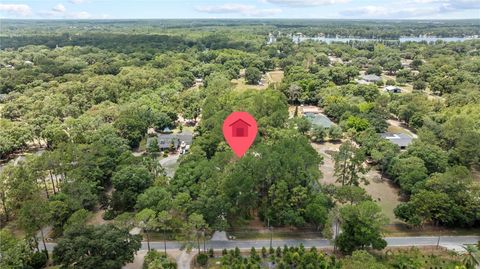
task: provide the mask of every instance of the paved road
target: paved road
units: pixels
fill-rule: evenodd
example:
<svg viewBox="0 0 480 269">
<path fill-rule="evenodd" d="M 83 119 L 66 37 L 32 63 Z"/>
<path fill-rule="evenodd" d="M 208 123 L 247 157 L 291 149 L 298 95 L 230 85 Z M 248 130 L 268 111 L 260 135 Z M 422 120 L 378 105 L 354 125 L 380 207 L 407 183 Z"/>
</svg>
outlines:
<svg viewBox="0 0 480 269">
<path fill-rule="evenodd" d="M 225 248 L 230 249 L 237 247 L 247 249 L 254 247 L 258 249 L 264 247 L 269 247 L 271 241 L 267 240 L 232 240 L 228 241 L 207 241 L 206 248 L 223 249 Z M 414 246 L 437 245 L 438 237 L 424 236 L 426 237 L 389 237 L 385 238 L 389 246 Z M 302 244 L 306 247 L 312 247 L 323 248 L 331 246 L 330 241 L 326 239 L 276 239 L 271 242 L 273 247 L 281 247 L 285 245 L 292 246 L 296 246 Z M 440 245 L 453 245 L 474 244 L 480 241 L 480 236 L 442 236 L 440 239 Z M 179 249 L 181 246 L 181 242 L 171 241 L 167 243 L 167 249 Z M 150 242 L 151 248 L 159 249 L 163 249 L 163 242 Z M 56 243 L 47 243 L 47 250 L 52 251 Z M 142 250 L 148 249 L 146 242 L 142 242 Z"/>
</svg>

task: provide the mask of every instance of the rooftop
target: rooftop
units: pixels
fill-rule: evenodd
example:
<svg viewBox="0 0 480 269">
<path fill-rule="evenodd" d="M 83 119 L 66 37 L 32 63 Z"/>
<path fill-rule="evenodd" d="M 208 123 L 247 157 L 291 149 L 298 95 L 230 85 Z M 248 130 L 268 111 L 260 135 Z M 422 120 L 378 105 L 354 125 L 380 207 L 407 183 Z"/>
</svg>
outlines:
<svg viewBox="0 0 480 269">
<path fill-rule="evenodd" d="M 403 133 L 396 133 L 386 132 L 384 133 L 380 133 L 380 136 L 383 138 L 388 140 L 393 143 L 397 145 L 401 148 L 405 148 L 406 147 L 412 142 L 413 138 Z"/>
<path fill-rule="evenodd" d="M 363 75 L 361 76 L 363 80 L 368 81 L 380 81 L 381 79 L 382 78 L 374 74 L 369 74 L 367 75 Z"/>
<path fill-rule="evenodd" d="M 160 133 L 157 134 L 157 139 L 160 149 L 164 149 L 169 147 L 171 142 L 173 141 L 174 145 L 175 149 L 176 148 L 180 145 L 182 141 L 187 145 L 191 145 L 192 143 L 193 137 L 193 133 L 185 131 L 181 133 L 170 133 L 166 134 Z"/>
</svg>

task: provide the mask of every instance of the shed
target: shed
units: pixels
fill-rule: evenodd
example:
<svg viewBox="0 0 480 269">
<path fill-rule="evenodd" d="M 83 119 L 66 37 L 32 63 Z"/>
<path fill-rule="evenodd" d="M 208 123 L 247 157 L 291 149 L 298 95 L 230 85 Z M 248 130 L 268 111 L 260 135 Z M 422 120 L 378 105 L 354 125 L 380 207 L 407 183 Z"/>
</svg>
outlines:
<svg viewBox="0 0 480 269">
<path fill-rule="evenodd" d="M 392 93 L 401 93 L 402 91 L 402 89 L 396 86 L 387 86 L 383 89 L 387 92 Z"/>
</svg>

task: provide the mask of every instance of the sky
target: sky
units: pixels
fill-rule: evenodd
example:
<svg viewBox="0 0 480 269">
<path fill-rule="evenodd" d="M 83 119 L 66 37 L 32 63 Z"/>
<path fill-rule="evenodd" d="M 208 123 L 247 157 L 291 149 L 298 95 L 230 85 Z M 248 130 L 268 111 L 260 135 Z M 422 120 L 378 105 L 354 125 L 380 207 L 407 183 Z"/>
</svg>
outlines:
<svg viewBox="0 0 480 269">
<path fill-rule="evenodd" d="M 184 1 L 180 0 L 22 0 L 0 0 L 0 18 L 25 19 L 143 19 L 184 18 L 294 18 L 317 19 L 480 19 L 480 0 L 369 0 L 188 0 Z"/>
</svg>

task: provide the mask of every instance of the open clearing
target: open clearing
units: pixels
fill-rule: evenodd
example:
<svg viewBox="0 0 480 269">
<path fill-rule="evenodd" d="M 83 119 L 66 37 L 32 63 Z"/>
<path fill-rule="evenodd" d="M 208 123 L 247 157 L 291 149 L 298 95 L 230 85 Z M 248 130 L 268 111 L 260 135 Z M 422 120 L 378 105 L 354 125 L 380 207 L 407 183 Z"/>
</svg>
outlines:
<svg viewBox="0 0 480 269">
<path fill-rule="evenodd" d="M 276 71 L 272 71 L 265 73 L 267 74 L 267 78 L 269 83 L 274 83 L 281 82 L 283 80 L 284 76 L 284 71 L 282 70 L 274 70 Z"/>
<path fill-rule="evenodd" d="M 373 168 L 365 175 L 370 184 L 366 185 L 362 184 L 361 185 L 366 191 L 381 207 L 383 212 L 388 217 L 390 224 L 397 224 L 402 222 L 396 218 L 393 211 L 396 206 L 401 202 L 399 194 L 399 189 L 387 179 L 381 179 L 380 173 L 375 169 Z M 321 144 L 311 143 L 312 147 L 316 149 L 323 158 L 323 164 L 321 164 L 319 168 L 323 175 L 323 178 L 319 180 L 321 184 L 328 184 L 341 185 L 335 181 L 334 172 L 334 160 L 331 154 L 339 150 L 341 143 L 331 143 L 327 142 Z"/>
<path fill-rule="evenodd" d="M 237 79 L 232 79 L 231 82 L 236 90 L 243 91 L 249 89 L 263 90 L 267 88 L 271 84 L 275 84 L 281 82 L 284 76 L 284 71 L 280 70 L 273 70 L 275 71 L 265 72 L 267 73 L 261 76 L 265 83 L 262 85 L 251 85 L 246 83 L 245 78 L 246 77 L 241 77 Z"/>
<path fill-rule="evenodd" d="M 265 90 L 268 86 L 267 84 L 261 85 L 254 85 L 246 84 L 245 78 L 243 77 L 236 79 L 232 79 L 231 82 L 234 86 L 235 89 L 239 91 L 244 91 L 248 89 Z"/>
</svg>

